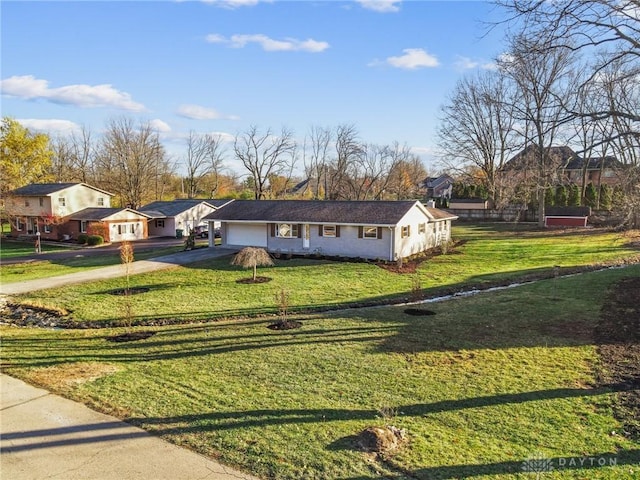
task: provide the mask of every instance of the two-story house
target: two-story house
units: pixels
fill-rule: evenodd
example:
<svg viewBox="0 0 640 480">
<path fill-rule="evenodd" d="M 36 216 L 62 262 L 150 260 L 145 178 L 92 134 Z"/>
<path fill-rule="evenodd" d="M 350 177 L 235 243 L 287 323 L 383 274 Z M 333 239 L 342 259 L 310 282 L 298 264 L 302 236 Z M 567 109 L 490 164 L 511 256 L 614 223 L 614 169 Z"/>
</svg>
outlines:
<svg viewBox="0 0 640 480">
<path fill-rule="evenodd" d="M 135 240 L 147 237 L 147 216 L 130 209 L 111 209 L 112 194 L 96 187 L 82 183 L 43 183 L 41 184 L 32 184 L 10 191 L 5 200 L 6 211 L 11 220 L 11 236 L 35 235 L 39 233 L 42 239 L 62 240 L 76 238 L 79 233 L 91 233 L 91 226 L 107 241 Z"/>
</svg>

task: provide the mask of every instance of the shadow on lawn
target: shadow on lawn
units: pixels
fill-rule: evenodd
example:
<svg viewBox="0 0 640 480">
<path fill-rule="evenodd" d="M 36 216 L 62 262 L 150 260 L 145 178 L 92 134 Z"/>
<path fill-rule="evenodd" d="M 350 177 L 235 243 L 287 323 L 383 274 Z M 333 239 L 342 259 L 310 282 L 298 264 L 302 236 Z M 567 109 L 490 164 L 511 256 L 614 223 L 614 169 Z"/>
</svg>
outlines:
<svg viewBox="0 0 640 480">
<path fill-rule="evenodd" d="M 409 471 L 402 470 L 396 475 L 386 475 L 385 478 L 392 479 L 404 479 L 409 478 L 423 480 L 432 479 L 449 480 L 489 475 L 522 474 L 531 479 L 546 478 L 545 474 L 549 472 L 560 472 L 569 470 L 594 470 L 610 466 L 633 465 L 637 466 L 640 461 L 640 449 L 623 449 L 615 453 L 607 452 L 589 454 L 573 457 L 558 457 L 539 459 L 546 462 L 544 467 L 533 463 L 537 459 L 526 459 L 493 463 L 428 467 Z M 370 476 L 349 477 L 342 480 L 371 480 Z"/>
<path fill-rule="evenodd" d="M 285 410 L 265 409 L 261 410 L 230 412 L 217 412 L 169 417 L 132 417 L 127 419 L 128 422 L 160 435 L 181 435 L 199 432 L 229 430 L 280 425 L 291 425 L 313 423 L 323 423 L 336 421 L 373 420 L 379 419 L 379 412 L 375 410 L 329 409 L 297 409 Z M 420 417 L 438 413 L 511 404 L 518 404 L 535 401 L 594 396 L 627 390 L 631 387 L 626 383 L 618 383 L 590 389 L 564 388 L 509 394 L 504 394 L 455 400 L 448 400 L 425 404 L 404 405 L 395 407 L 401 417 Z M 349 441 L 338 440 L 326 448 L 334 450 L 349 449 Z"/>
</svg>

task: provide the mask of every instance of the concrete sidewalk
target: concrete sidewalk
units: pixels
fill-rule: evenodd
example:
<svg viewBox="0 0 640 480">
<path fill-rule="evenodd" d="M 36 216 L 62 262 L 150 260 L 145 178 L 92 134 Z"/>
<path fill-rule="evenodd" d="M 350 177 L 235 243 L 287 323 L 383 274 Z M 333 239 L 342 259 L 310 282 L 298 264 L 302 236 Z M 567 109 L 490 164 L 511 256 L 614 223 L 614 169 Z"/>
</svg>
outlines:
<svg viewBox="0 0 640 480">
<path fill-rule="evenodd" d="M 219 480 L 258 479 L 231 469 L 203 456 L 168 443 L 113 417 L 96 412 L 81 404 L 68 400 L 0 373 L 0 405 L 1 409 L 0 426 L 0 478 L 9 480 L 36 480 L 53 479 L 76 480 L 149 480 L 189 480 L 196 479 Z"/>
<path fill-rule="evenodd" d="M 24 293 L 67 285 L 76 284 L 125 276 L 124 267 L 120 264 L 98 268 L 59 276 L 0 285 L 0 295 L 11 295 Z M 235 253 L 235 250 L 218 247 L 209 247 L 176 253 L 148 260 L 135 261 L 131 265 L 130 274 L 135 274 L 151 272 L 176 266 L 189 264 Z"/>
</svg>

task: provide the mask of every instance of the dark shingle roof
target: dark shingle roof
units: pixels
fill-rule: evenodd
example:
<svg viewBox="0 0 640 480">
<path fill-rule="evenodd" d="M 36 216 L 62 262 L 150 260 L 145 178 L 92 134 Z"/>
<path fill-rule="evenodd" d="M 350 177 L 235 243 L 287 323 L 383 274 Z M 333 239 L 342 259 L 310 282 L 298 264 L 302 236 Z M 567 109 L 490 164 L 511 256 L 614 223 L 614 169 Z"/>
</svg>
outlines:
<svg viewBox="0 0 640 480">
<path fill-rule="evenodd" d="M 95 221 L 100 221 L 105 219 L 113 215 L 122 211 L 129 211 L 136 214 L 140 215 L 145 216 L 144 212 L 141 212 L 126 208 L 104 208 L 97 207 L 93 208 L 87 208 L 74 213 L 68 216 L 72 220 Z"/>
<path fill-rule="evenodd" d="M 321 223 L 386 225 L 396 225 L 401 219 L 416 203 L 415 201 L 324 201 L 302 200 L 236 200 L 206 216 L 206 220 L 273 222 Z"/>
<path fill-rule="evenodd" d="M 622 163 L 612 156 L 605 156 L 607 157 L 590 158 L 586 159 L 577 157 L 570 160 L 565 167 L 566 170 L 583 170 L 586 161 L 587 165 L 587 170 L 599 170 L 603 168 L 620 168 Z"/>
<path fill-rule="evenodd" d="M 18 188 L 10 192 L 15 195 L 26 196 L 43 196 L 51 194 L 57 192 L 75 185 L 79 185 L 79 183 L 35 183 Z"/>
<path fill-rule="evenodd" d="M 45 196 L 65 189 L 71 187 L 79 185 L 83 185 L 88 188 L 98 191 L 110 196 L 113 196 L 113 194 L 96 187 L 83 183 L 74 182 L 76 183 L 36 183 L 27 185 L 14 190 L 9 193 L 19 196 Z"/>
<path fill-rule="evenodd" d="M 210 201 L 195 199 L 179 199 L 181 200 L 167 201 L 155 201 L 140 208 L 139 211 L 155 216 L 159 213 L 165 216 L 170 217 L 175 216 L 188 210 L 204 202 L 210 204 Z"/>
<path fill-rule="evenodd" d="M 455 215 L 443 210 L 431 207 L 425 207 L 430 214 L 432 215 L 435 220 L 456 219 L 459 217 Z"/>
<path fill-rule="evenodd" d="M 216 208 L 223 207 L 221 206 L 225 205 L 231 201 L 233 200 L 231 199 L 205 199 L 201 200 L 212 206 Z"/>
</svg>

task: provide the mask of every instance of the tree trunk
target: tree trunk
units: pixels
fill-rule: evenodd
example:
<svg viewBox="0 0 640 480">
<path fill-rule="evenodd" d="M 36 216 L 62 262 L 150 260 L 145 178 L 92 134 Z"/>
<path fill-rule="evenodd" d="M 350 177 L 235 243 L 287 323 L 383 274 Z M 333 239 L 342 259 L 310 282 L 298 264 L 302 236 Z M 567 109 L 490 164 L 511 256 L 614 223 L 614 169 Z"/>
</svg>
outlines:
<svg viewBox="0 0 640 480">
<path fill-rule="evenodd" d="M 538 191 L 538 226 L 540 227 L 544 227 L 545 207 L 545 189 L 541 188 Z"/>
</svg>

